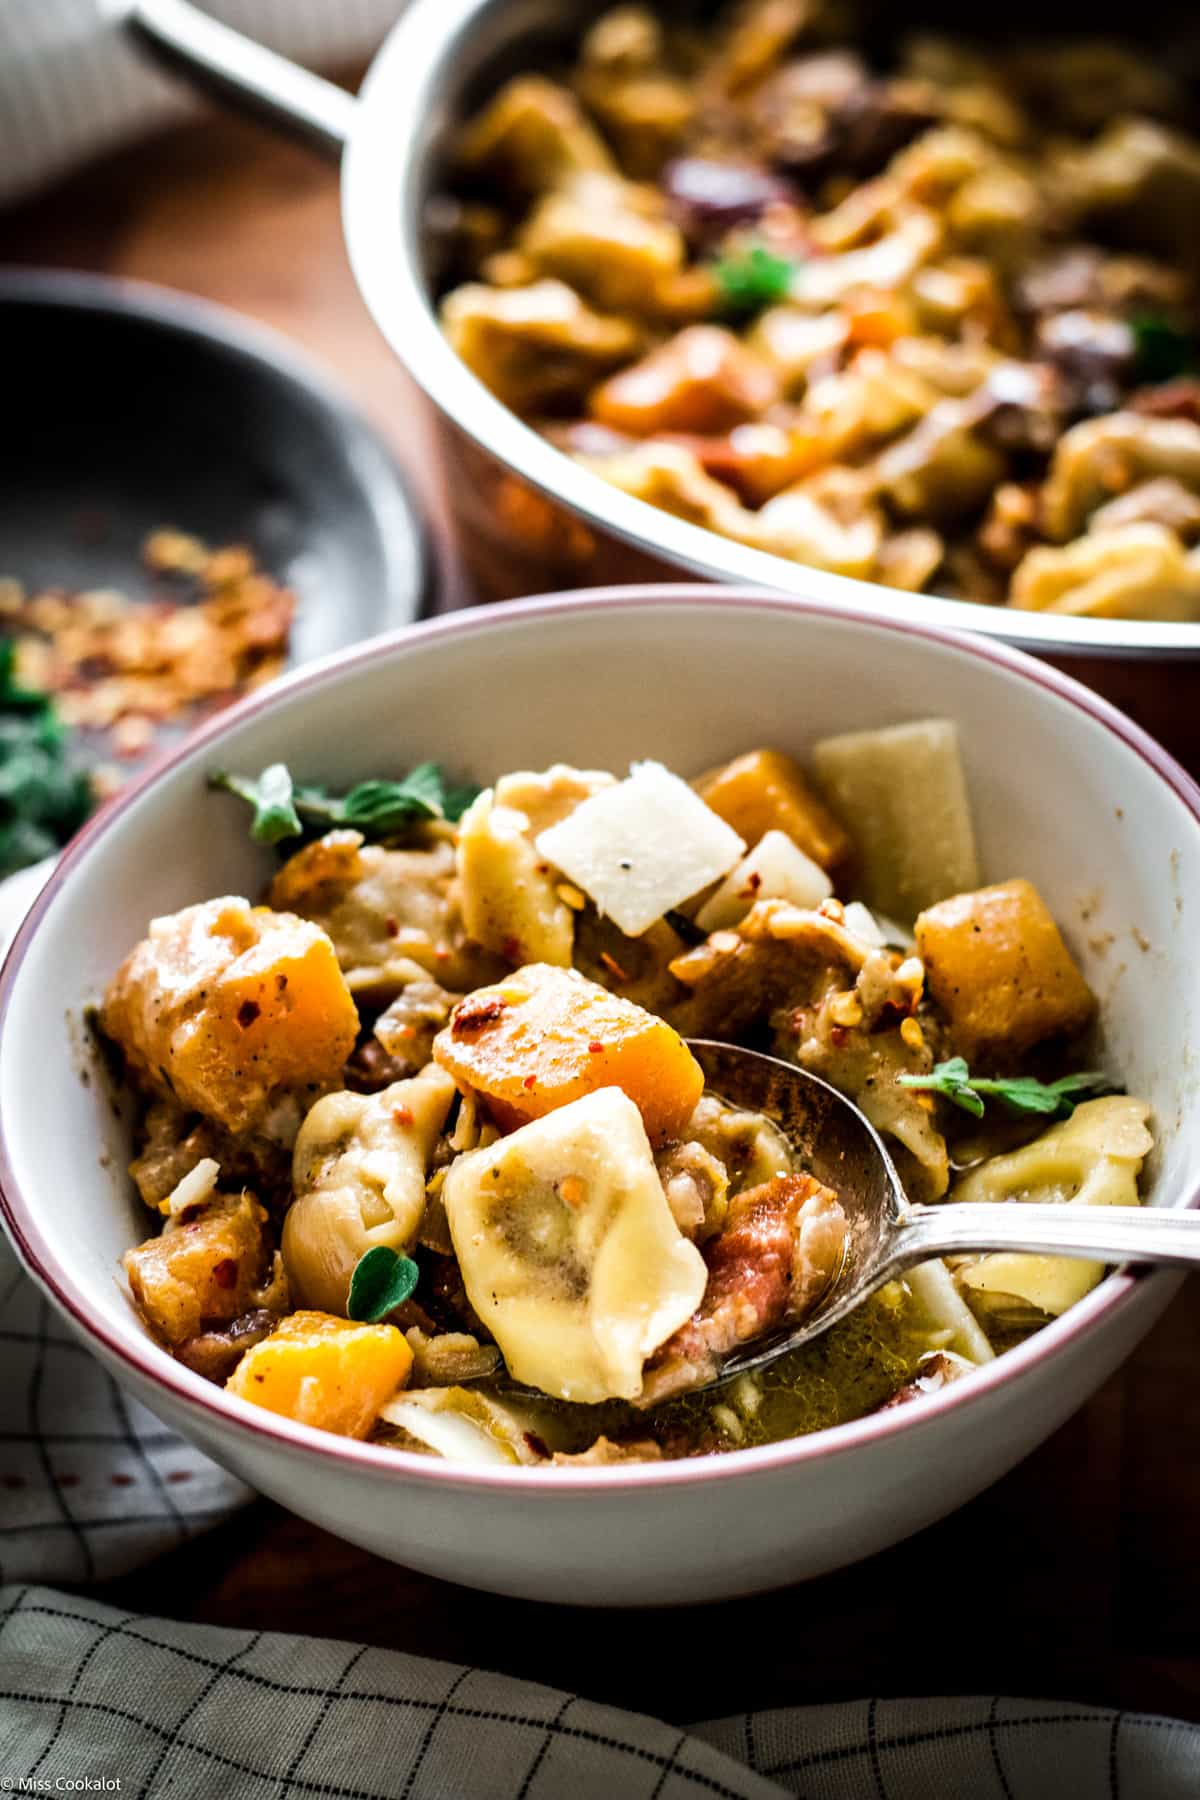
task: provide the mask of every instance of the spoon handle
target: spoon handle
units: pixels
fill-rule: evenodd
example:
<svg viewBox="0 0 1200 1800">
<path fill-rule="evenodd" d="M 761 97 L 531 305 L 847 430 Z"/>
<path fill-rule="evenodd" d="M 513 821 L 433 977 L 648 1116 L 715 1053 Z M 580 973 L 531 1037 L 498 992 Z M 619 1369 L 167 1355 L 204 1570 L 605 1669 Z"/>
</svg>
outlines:
<svg viewBox="0 0 1200 1800">
<path fill-rule="evenodd" d="M 891 1249 L 897 1267 L 909 1267 L 931 1257 L 993 1251 L 1012 1251 L 1049 1254 L 1112 1263 L 1153 1263 L 1188 1268 L 1200 1268 L 1200 1212 L 1170 1208 L 1044 1204 L 951 1203 L 938 1206 L 913 1206 L 903 1217 Z"/>
</svg>

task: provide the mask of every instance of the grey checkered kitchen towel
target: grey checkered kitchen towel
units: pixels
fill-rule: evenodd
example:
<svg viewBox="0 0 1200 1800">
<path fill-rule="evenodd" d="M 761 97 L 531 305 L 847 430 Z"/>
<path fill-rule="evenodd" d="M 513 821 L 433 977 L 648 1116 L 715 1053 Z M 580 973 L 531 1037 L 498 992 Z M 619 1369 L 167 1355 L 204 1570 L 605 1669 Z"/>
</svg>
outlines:
<svg viewBox="0 0 1200 1800">
<path fill-rule="evenodd" d="M 22 197 L 87 159 L 184 115 L 195 105 L 185 82 L 168 80 L 128 41 L 120 22 L 121 0 L 0 0 L 0 203 Z M 347 66 L 367 59 L 402 9 L 403 0 L 201 0 L 204 10 L 278 51 L 315 67 Z"/>
<path fill-rule="evenodd" d="M 351 1644 L 191 1625 L 128 1614 L 36 1583 L 59 1580 L 77 1586 L 111 1577 L 203 1531 L 249 1498 L 247 1491 L 127 1397 L 69 1333 L 0 1238 L 0 1589 L 0 1792 L 102 1792 L 192 1800 L 499 1800 L 754 1800 L 801 1794 L 808 1800 L 1091 1800 L 1194 1800 L 1200 1792 L 1200 1729 L 1177 1721 L 1052 1702 L 994 1698 L 888 1700 L 768 1711 L 679 1728 L 500 1674 Z M 40 884 L 32 873 L 0 888 L 0 941 Z"/>
</svg>

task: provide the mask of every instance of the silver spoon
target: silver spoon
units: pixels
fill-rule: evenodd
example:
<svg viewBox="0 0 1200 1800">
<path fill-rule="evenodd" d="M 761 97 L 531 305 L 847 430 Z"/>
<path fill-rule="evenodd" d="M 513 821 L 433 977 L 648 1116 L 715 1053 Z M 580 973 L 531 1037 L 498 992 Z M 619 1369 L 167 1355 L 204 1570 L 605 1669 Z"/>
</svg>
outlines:
<svg viewBox="0 0 1200 1800">
<path fill-rule="evenodd" d="M 944 1203 L 934 1206 L 911 1204 L 878 1134 L 857 1106 L 821 1078 L 769 1056 L 716 1042 L 689 1040 L 712 1093 L 735 1107 L 763 1114 L 779 1126 L 797 1153 L 801 1167 L 837 1193 L 850 1225 L 843 1266 L 814 1309 L 805 1316 L 730 1353 L 710 1386 L 770 1363 L 826 1331 L 892 1278 L 931 1258 L 991 1251 L 1016 1251 L 1058 1255 L 1108 1263 L 1154 1263 L 1191 1269 L 1200 1267 L 1200 1212 L 1172 1209 L 1021 1203 Z"/>
</svg>

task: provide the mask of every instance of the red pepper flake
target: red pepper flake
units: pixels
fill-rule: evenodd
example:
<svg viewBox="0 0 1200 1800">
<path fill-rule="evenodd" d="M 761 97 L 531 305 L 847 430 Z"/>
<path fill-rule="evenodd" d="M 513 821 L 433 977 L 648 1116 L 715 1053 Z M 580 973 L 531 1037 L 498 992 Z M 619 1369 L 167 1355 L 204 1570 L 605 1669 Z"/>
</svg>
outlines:
<svg viewBox="0 0 1200 1800">
<path fill-rule="evenodd" d="M 414 1122 L 414 1114 L 408 1106 L 402 1104 L 394 1107 L 392 1113 L 393 1120 L 399 1127 L 410 1127 Z"/>
<path fill-rule="evenodd" d="M 451 953 L 450 949 L 444 946 L 437 946 L 434 952 L 435 959 L 441 961 L 445 961 L 449 960 Z"/>
<path fill-rule="evenodd" d="M 519 965 L 524 959 L 520 942 L 517 938 L 510 936 L 502 940 L 501 953 L 508 962 Z"/>
<path fill-rule="evenodd" d="M 843 1047 L 849 1035 L 847 1029 L 835 1024 L 830 1026 L 830 1039 L 834 1049 Z"/>
<path fill-rule="evenodd" d="M 238 1273 L 238 1263 L 236 1259 L 226 1257 L 215 1264 L 212 1271 L 213 1278 L 217 1285 L 224 1289 L 232 1289 L 236 1284 Z"/>
<path fill-rule="evenodd" d="M 460 1002 L 453 1015 L 451 1023 L 451 1036 L 459 1037 L 493 1023 L 501 1017 L 505 1008 L 505 1001 L 497 995 L 488 996 L 472 995 Z"/>
<path fill-rule="evenodd" d="M 756 871 L 752 871 L 748 877 L 748 885 L 751 891 L 757 891 L 762 884 L 762 877 L 760 873 Z"/>
<path fill-rule="evenodd" d="M 600 960 L 619 981 L 626 982 L 630 979 L 629 975 L 609 953 L 606 951 L 601 953 Z"/>
<path fill-rule="evenodd" d="M 259 1004 L 254 1000 L 248 999 L 239 1007 L 237 1015 L 237 1022 L 243 1029 L 247 1029 L 259 1018 L 261 1011 Z"/>
<path fill-rule="evenodd" d="M 280 973 L 276 975 L 275 980 L 277 991 L 281 993 L 288 987 L 289 978 L 286 973 Z"/>
<path fill-rule="evenodd" d="M 527 1091 L 532 1090 L 536 1084 L 536 1076 L 530 1075 L 523 1080 L 523 1088 Z"/>
<path fill-rule="evenodd" d="M 394 916 L 388 916 L 385 921 L 385 932 L 389 938 L 395 938 L 399 932 L 399 920 Z"/>
<path fill-rule="evenodd" d="M 588 1049 L 589 1053 L 595 1055 L 602 1054 L 604 1050 L 604 1044 L 596 1039 L 588 1043 Z"/>
</svg>

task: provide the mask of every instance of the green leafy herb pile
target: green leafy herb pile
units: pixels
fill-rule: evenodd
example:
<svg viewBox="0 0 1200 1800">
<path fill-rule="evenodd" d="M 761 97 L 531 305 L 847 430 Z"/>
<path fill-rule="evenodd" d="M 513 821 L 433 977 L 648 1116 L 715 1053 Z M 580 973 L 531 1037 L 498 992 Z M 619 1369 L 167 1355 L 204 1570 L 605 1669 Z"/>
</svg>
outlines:
<svg viewBox="0 0 1200 1800">
<path fill-rule="evenodd" d="M 0 639 L 0 879 L 55 853 L 83 823 L 93 809 L 95 796 L 89 775 L 71 764 L 67 752 L 67 733 L 49 695 L 22 687 L 15 677 L 15 645 L 11 638 Z"/>
<path fill-rule="evenodd" d="M 974 1117 L 983 1117 L 986 1096 L 995 1096 L 1013 1113 L 1066 1118 L 1084 1098 L 1112 1091 L 1113 1084 L 1102 1072 L 1092 1071 L 1069 1075 L 1048 1084 L 1035 1077 L 985 1078 L 971 1076 L 966 1060 L 959 1055 L 939 1064 L 927 1075 L 903 1075 L 896 1078 L 900 1085 L 938 1093 Z"/>
<path fill-rule="evenodd" d="M 437 819 L 457 821 L 480 791 L 475 785 L 449 785 L 437 763 L 420 763 L 399 781 L 366 780 L 339 797 L 322 786 L 297 784 L 284 763 L 271 764 L 255 779 L 224 773 L 210 774 L 209 786 L 235 794 L 253 808 L 250 835 L 260 843 L 275 845 L 293 838 L 309 839 L 340 826 L 356 829 L 370 840 L 398 836 L 421 821 Z"/>
</svg>

